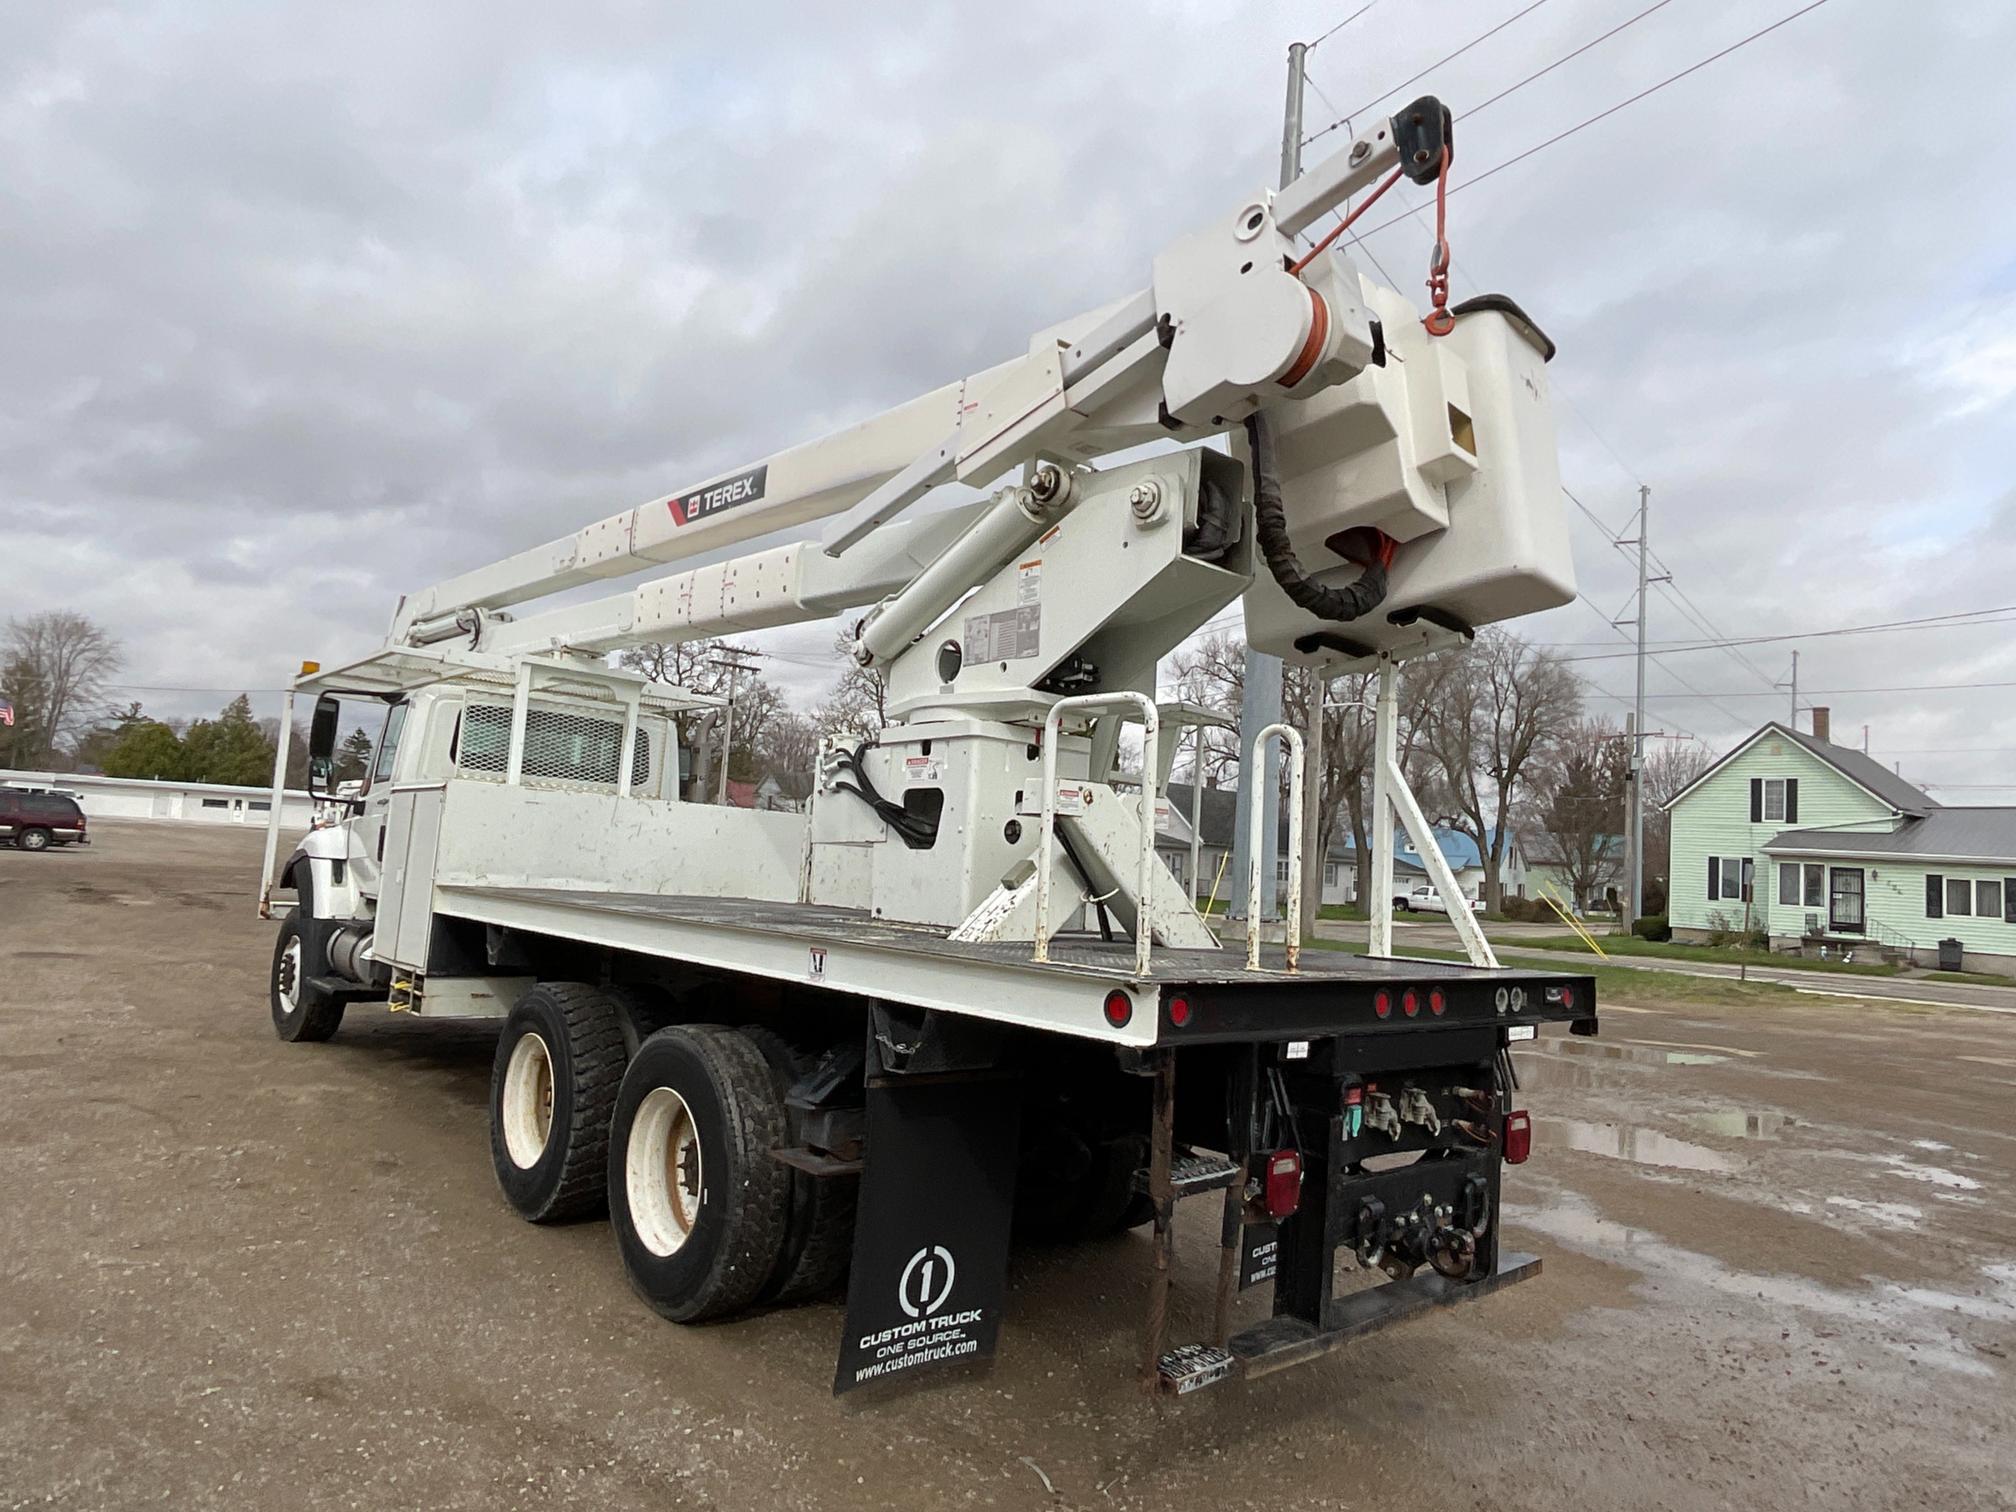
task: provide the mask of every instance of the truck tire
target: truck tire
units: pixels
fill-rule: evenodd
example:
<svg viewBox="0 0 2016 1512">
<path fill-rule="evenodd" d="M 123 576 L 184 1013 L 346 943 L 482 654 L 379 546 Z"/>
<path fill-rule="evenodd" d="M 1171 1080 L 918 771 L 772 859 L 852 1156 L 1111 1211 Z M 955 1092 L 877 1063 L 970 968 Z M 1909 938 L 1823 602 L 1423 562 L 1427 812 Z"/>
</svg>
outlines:
<svg viewBox="0 0 2016 1512">
<path fill-rule="evenodd" d="M 530 1222 L 556 1222 L 598 1214 L 605 1199 L 610 1121 L 627 1056 L 620 1005 L 600 989 L 579 983 L 541 983 L 521 997 L 507 1018 L 494 1058 L 490 1103 L 491 1151 L 499 1187 L 511 1207 Z"/>
<path fill-rule="evenodd" d="M 48 849 L 53 842 L 53 835 L 48 829 L 40 827 L 30 827 L 18 830 L 14 841 L 15 847 L 23 851 L 38 852 Z"/>
<path fill-rule="evenodd" d="M 275 945 L 269 987 L 269 1005 L 276 1034 L 286 1042 L 316 1042 L 328 1040 L 341 1024 L 345 1005 L 341 999 L 333 998 L 313 985 L 314 962 L 310 960 L 308 940 L 298 906 L 284 916 Z"/>
<path fill-rule="evenodd" d="M 685 1025 L 663 1029 L 644 1041 L 623 1076 L 610 1133 L 608 1204 L 620 1255 L 633 1287 L 658 1314 L 681 1324 L 732 1314 L 757 1301 L 779 1266 L 791 1209 L 790 1171 L 769 1153 L 785 1143 L 785 1115 L 773 1073 L 760 1048 L 746 1035 L 718 1025 Z"/>
<path fill-rule="evenodd" d="M 784 1243 L 775 1271 L 758 1300 L 786 1305 L 815 1298 L 833 1289 L 847 1271 L 851 1258 L 859 1185 L 858 1176 L 819 1177 L 788 1167 L 790 1196 Z M 741 1032 L 757 1045 L 771 1069 L 780 1105 L 784 1106 L 787 1143 L 801 1143 L 800 1131 L 785 1099 L 792 1085 L 813 1066 L 817 1057 L 800 1052 L 778 1032 L 765 1026 L 745 1026 Z"/>
</svg>

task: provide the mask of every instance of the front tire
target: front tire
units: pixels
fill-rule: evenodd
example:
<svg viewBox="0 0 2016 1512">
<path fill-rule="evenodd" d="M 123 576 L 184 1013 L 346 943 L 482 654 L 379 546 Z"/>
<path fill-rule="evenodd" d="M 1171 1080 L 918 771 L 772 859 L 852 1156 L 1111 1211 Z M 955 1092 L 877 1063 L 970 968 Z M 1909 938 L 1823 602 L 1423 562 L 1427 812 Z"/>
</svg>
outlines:
<svg viewBox="0 0 2016 1512">
<path fill-rule="evenodd" d="M 495 1054 L 490 1098 L 492 1166 L 505 1199 L 519 1215 L 533 1222 L 556 1222 L 598 1214 L 604 1201 L 611 1117 L 627 1056 L 622 1007 L 607 993 L 582 983 L 541 983 L 521 997 L 508 1016 Z"/>
<path fill-rule="evenodd" d="M 283 919 L 276 941 L 269 986 L 269 1007 L 276 1034 L 286 1042 L 316 1042 L 328 1040 L 341 1024 L 345 1004 L 314 986 L 308 940 L 299 908 L 294 908 Z"/>
<path fill-rule="evenodd" d="M 620 1254 L 632 1286 L 656 1312 L 683 1324 L 733 1314 L 756 1301 L 779 1267 L 791 1202 L 790 1171 L 769 1154 L 785 1142 L 785 1116 L 771 1067 L 750 1037 L 724 1027 L 689 1025 L 664 1029 L 645 1040 L 623 1076 L 610 1135 L 607 1200 Z"/>
<path fill-rule="evenodd" d="M 37 826 L 23 829 L 17 833 L 15 840 L 16 847 L 24 851 L 37 852 L 47 850 L 53 842 L 53 834 L 48 830 Z"/>
</svg>

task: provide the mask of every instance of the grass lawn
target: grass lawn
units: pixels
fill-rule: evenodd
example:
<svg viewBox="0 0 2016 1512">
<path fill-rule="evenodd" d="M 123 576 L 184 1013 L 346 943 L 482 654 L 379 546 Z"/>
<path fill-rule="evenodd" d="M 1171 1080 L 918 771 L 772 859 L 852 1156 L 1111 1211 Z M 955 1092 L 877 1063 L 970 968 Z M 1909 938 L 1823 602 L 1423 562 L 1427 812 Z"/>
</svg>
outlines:
<svg viewBox="0 0 2016 1512">
<path fill-rule="evenodd" d="M 1596 936 L 1605 953 L 1615 956 L 1645 957 L 1707 964 L 1748 965 L 1771 968 L 1870 976 L 1897 976 L 1902 969 L 1878 962 L 1846 962 L 1789 956 L 1755 948 L 1720 947 L 1649 941 L 1632 936 Z M 1588 947 L 1576 937 L 1564 935 L 1493 942 L 1509 950 L 1539 950 L 1578 953 L 1589 956 Z"/>
<path fill-rule="evenodd" d="M 1973 972 L 1947 972 L 1934 970 L 1926 973 L 1923 980 L 1953 983 L 1964 983 L 2007 987 L 2016 986 L 2016 979 L 2008 976 Z"/>
<path fill-rule="evenodd" d="M 1319 917 L 1324 920 L 1363 921 L 1366 916 L 1354 903 L 1334 905 L 1322 905 L 1319 910 Z M 1199 911 L 1214 917 L 1225 915 L 1229 906 L 1227 898 L 1221 897 L 1210 903 L 1208 909 L 1202 901 L 1197 904 Z"/>
</svg>

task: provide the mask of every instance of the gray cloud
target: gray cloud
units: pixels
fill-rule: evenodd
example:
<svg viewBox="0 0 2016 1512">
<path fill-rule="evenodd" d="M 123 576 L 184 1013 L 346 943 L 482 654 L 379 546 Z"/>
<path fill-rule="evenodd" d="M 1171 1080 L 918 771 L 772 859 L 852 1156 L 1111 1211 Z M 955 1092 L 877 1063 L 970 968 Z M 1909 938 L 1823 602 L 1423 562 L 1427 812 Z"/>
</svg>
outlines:
<svg viewBox="0 0 2016 1512">
<path fill-rule="evenodd" d="M 333 660 L 369 649 L 399 593 L 882 407 L 1021 348 L 1031 330 L 1142 284 L 1154 248 L 1273 177 L 1284 43 L 1331 25 L 1336 6 L 854 7 L 63 5 L 11 16 L 0 91 L 0 612 L 84 608 L 128 639 L 134 683 L 273 687 L 300 655 Z M 1515 294 L 1558 338 L 1565 476 L 1605 519 L 1623 525 L 1640 477 L 1655 486 L 1653 541 L 1686 593 L 1724 632 L 1765 634 L 1979 607 L 2016 597 L 2005 437 L 2016 392 L 2016 209 L 1971 167 L 2016 140 L 2016 101 L 2002 84 L 2016 17 L 1989 0 L 1909 9 L 1844 0 L 1451 200 L 1459 294 L 1484 284 Z M 1753 3 L 1685 0 L 1459 126 L 1459 182 L 1771 19 Z M 1960 783 L 2016 775 L 2016 699 L 1984 692 L 1828 697 L 1837 721 L 1922 778 Z M 2016 679 L 2016 636 L 1987 628 L 1805 642 L 1801 678 L 1809 689 Z M 1483 28 L 1472 6 L 1382 5 L 1312 55 L 1321 93 L 1351 107 Z M 1613 6 L 1560 0 L 1424 82 L 1463 109 L 1616 23 Z M 1719 699 L 1655 702 L 1655 719 L 1719 745 L 1783 703 L 1759 695 L 1790 659 L 1781 644 L 1748 651 L 1763 679 L 1722 652 L 1670 657 L 1670 667 Z M 1607 614 L 1629 595 L 1630 566 L 1575 516 L 1584 590 Z M 765 636 L 794 695 L 817 694 L 828 626 Z M 1417 294 L 1429 232 L 1413 217 L 1369 238 L 1380 264 Z M 1581 604 L 1524 627 L 1576 656 L 1614 639 Z M 1653 599 L 1655 639 L 1694 634 L 1664 596 Z M 1576 664 L 1610 692 L 1629 688 L 1628 661 Z M 208 694 L 146 696 L 175 714 L 208 709 Z M 1660 666 L 1657 693 L 1687 691 Z"/>
</svg>

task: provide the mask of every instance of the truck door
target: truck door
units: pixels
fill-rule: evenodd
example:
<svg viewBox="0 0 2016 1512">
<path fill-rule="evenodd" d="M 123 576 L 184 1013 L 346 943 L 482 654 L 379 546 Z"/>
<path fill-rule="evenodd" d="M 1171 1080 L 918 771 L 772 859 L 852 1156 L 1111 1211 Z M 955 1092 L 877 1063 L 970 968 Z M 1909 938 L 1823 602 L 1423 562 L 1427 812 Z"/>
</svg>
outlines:
<svg viewBox="0 0 2016 1512">
<path fill-rule="evenodd" d="M 361 892 L 376 897 L 386 841 L 386 818 L 391 796 L 393 770 L 409 710 L 406 700 L 392 704 L 365 779 L 363 809 L 355 827 L 356 844 L 352 849 L 352 862 Z"/>
</svg>

